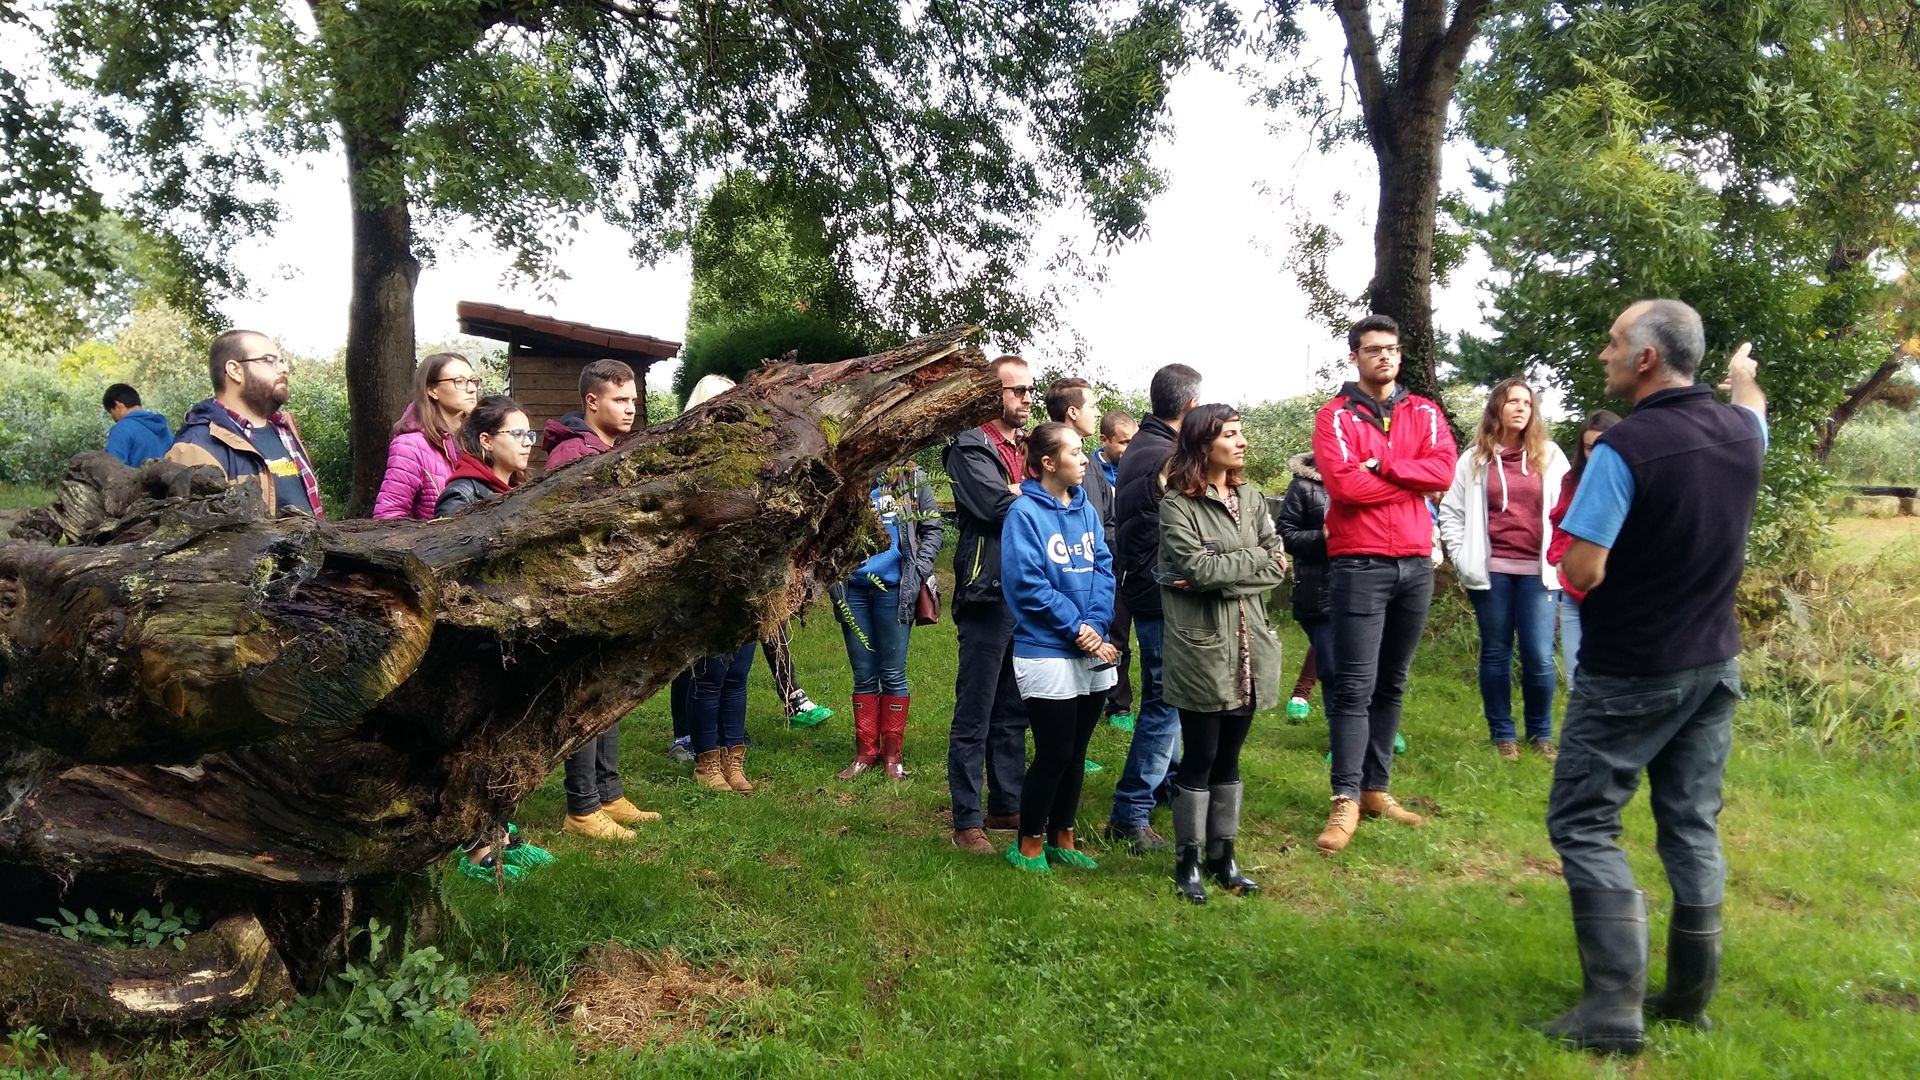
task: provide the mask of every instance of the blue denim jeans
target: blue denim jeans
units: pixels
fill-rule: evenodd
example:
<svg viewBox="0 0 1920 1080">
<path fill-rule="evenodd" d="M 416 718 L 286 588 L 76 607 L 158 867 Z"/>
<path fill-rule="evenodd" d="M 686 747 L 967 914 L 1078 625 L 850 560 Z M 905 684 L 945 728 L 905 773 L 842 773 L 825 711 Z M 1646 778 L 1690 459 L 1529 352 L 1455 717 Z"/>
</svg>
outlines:
<svg viewBox="0 0 1920 1080">
<path fill-rule="evenodd" d="M 1180 729 L 1179 712 L 1161 700 L 1161 685 L 1164 630 L 1163 618 L 1135 613 L 1132 626 L 1137 640 L 1141 683 L 1131 743 L 1123 773 L 1115 788 L 1109 822 L 1114 829 L 1135 829 L 1146 826 L 1155 803 L 1155 792 L 1165 780 L 1174 759 Z"/>
<path fill-rule="evenodd" d="M 1631 890 L 1637 886 L 1619 841 L 1622 809 L 1632 800 L 1644 769 L 1656 831 L 1656 845 L 1677 904 L 1714 905 L 1723 900 L 1726 869 L 1717 834 L 1717 818 L 1722 806 L 1722 781 L 1731 746 L 1731 720 L 1742 691 L 1737 659 L 1667 674 L 1639 676 L 1609 676 L 1583 671 L 1569 701 L 1546 817 L 1549 836 L 1562 859 L 1564 877 L 1570 889 Z"/>
<path fill-rule="evenodd" d="M 853 626 L 847 625 L 843 612 L 841 626 L 853 679 L 852 693 L 857 694 L 883 693 L 894 696 L 907 696 L 906 662 L 912 626 L 898 619 L 899 597 L 892 591 L 883 591 L 861 582 L 850 582 L 846 588 L 846 610 L 851 613 Z"/>
<path fill-rule="evenodd" d="M 1553 733 L 1553 702 L 1557 684 L 1554 662 L 1554 597 L 1537 574 L 1510 574 L 1490 573 L 1490 589 L 1467 591 L 1476 612 L 1479 634 L 1479 684 L 1490 737 L 1495 742 L 1518 741 L 1512 713 L 1512 662 L 1516 636 L 1522 661 L 1522 686 L 1526 738 L 1530 741 L 1551 740 Z"/>
<path fill-rule="evenodd" d="M 739 746 L 746 744 L 747 683 L 757 642 L 750 641 L 731 654 L 704 657 L 692 665 L 687 707 L 692 749 L 697 754 L 721 747 Z"/>
<path fill-rule="evenodd" d="M 1582 637 L 1579 602 L 1563 589 L 1558 594 L 1558 604 L 1562 671 L 1570 700 L 1575 683 L 1578 655 Z"/>
</svg>

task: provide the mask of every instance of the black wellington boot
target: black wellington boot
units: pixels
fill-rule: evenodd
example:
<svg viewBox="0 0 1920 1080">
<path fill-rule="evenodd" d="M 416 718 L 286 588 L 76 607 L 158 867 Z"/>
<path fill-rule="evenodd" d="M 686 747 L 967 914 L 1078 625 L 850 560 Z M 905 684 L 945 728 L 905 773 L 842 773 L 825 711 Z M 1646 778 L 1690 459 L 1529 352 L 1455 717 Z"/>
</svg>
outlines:
<svg viewBox="0 0 1920 1080">
<path fill-rule="evenodd" d="M 1202 853 L 1209 803 L 1209 792 L 1192 790 L 1175 786 L 1172 804 L 1176 859 L 1174 878 L 1176 889 L 1190 903 L 1203 904 L 1207 901 L 1202 875 Z"/>
<path fill-rule="evenodd" d="M 1646 982 L 1648 936 L 1644 894 L 1637 890 L 1571 890 L 1574 925 L 1583 976 L 1583 1000 L 1554 1020 L 1533 1026 L 1544 1034 L 1567 1045 L 1612 1054 L 1637 1054 L 1644 1046 L 1644 1022 L 1642 1014 Z"/>
<path fill-rule="evenodd" d="M 1720 965 L 1722 932 L 1721 905 L 1689 905 L 1674 903 L 1669 930 L 1667 983 L 1663 990 L 1648 997 L 1645 1006 L 1648 1015 L 1657 1021 L 1683 1023 L 1704 1031 L 1712 1030 L 1712 1025 L 1704 1010 L 1716 991 Z"/>
<path fill-rule="evenodd" d="M 1211 786 L 1208 814 L 1208 830 L 1206 870 L 1221 887 L 1234 894 L 1243 895 L 1258 894 L 1259 885 L 1241 872 L 1235 860 L 1234 845 L 1240 814 L 1242 786 L 1236 783 Z"/>
</svg>

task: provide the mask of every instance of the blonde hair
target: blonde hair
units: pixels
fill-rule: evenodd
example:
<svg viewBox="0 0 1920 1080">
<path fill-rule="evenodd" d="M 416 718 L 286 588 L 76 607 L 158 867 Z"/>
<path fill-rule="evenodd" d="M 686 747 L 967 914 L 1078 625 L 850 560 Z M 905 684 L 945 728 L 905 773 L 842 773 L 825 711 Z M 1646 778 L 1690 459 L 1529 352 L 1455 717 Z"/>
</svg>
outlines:
<svg viewBox="0 0 1920 1080">
<path fill-rule="evenodd" d="M 725 376 L 716 374 L 708 374 L 699 379 L 690 391 L 683 409 L 683 413 L 736 386 L 735 382 Z"/>
<path fill-rule="evenodd" d="M 1494 386 L 1483 409 L 1475 439 L 1474 455 L 1476 463 L 1482 466 L 1488 465 L 1500 454 L 1504 441 L 1504 430 L 1500 413 L 1512 390 L 1517 387 L 1527 393 L 1531 406 L 1528 424 L 1522 433 L 1521 443 L 1527 460 L 1535 472 L 1543 472 L 1547 464 L 1549 439 L 1547 430 L 1540 413 L 1538 395 L 1522 377 L 1511 377 L 1501 381 Z"/>
</svg>

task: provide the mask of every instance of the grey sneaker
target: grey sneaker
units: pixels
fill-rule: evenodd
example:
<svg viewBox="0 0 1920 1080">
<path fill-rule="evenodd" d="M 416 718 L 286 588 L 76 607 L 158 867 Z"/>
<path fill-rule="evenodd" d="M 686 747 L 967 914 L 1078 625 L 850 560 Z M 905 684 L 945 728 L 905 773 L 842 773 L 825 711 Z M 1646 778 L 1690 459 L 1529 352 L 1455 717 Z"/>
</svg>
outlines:
<svg viewBox="0 0 1920 1080">
<path fill-rule="evenodd" d="M 1109 843 L 1116 845 L 1125 845 L 1131 853 L 1137 855 L 1166 850 L 1170 847 L 1168 840 L 1152 829 L 1150 825 L 1133 828 L 1120 828 L 1110 824 L 1106 830 L 1106 838 Z"/>
<path fill-rule="evenodd" d="M 666 754 L 670 760 L 684 764 L 693 763 L 695 756 L 690 747 L 690 737 L 682 737 L 673 740 L 667 749 Z"/>
</svg>

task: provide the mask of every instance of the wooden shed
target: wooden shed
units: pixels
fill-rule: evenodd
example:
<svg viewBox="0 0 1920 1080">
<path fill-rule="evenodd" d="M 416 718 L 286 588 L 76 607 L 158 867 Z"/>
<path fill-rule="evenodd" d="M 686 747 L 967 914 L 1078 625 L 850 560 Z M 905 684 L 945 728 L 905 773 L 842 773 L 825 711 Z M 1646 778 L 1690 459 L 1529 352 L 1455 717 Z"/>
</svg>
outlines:
<svg viewBox="0 0 1920 1080">
<path fill-rule="evenodd" d="M 549 421 L 581 408 L 578 379 L 585 365 L 602 358 L 621 360 L 635 369 L 640 389 L 638 425 L 648 425 L 645 390 L 647 371 L 652 363 L 677 356 L 682 343 L 631 332 L 603 328 L 484 303 L 459 302 L 456 311 L 462 333 L 507 343 L 508 392 L 524 410 L 537 431 Z M 536 446 L 533 465 L 543 466 L 545 453 Z"/>
</svg>

